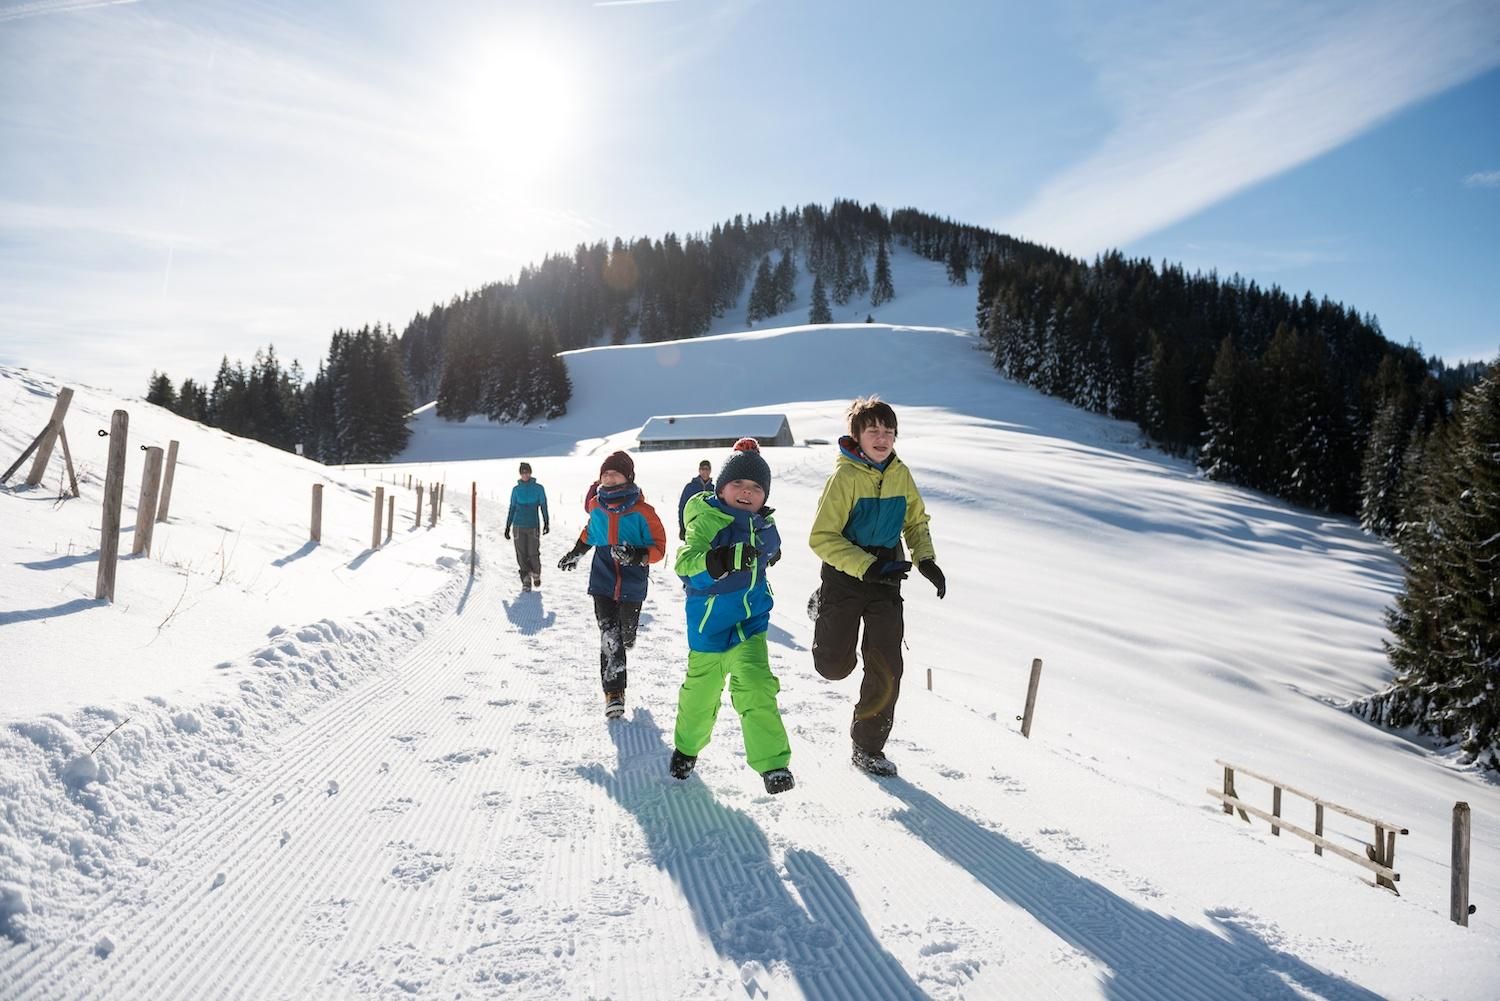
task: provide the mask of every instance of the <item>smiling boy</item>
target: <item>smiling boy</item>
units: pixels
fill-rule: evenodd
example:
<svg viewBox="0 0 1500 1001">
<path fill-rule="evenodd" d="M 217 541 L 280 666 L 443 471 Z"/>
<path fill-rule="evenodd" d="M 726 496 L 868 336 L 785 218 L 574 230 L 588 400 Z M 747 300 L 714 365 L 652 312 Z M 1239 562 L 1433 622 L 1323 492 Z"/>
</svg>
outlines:
<svg viewBox="0 0 1500 1001">
<path fill-rule="evenodd" d="M 690 649 L 687 675 L 680 690 L 670 774 L 685 780 L 693 770 L 699 753 L 710 741 L 727 677 L 733 706 L 739 714 L 748 765 L 761 774 L 766 792 L 777 795 L 794 787 L 788 738 L 776 703 L 780 685 L 770 668 L 766 634 L 773 600 L 764 572 L 780 558 L 780 538 L 766 503 L 772 474 L 754 438 L 741 438 L 721 470 L 714 493 L 704 491 L 692 496 L 684 507 L 685 543 L 674 564 L 686 591 L 687 631 Z"/>
<path fill-rule="evenodd" d="M 839 438 L 840 455 L 820 499 L 808 543 L 822 561 L 821 584 L 814 600 L 816 610 L 812 652 L 816 671 L 825 678 L 838 681 L 850 675 L 856 666 L 855 646 L 863 622 L 863 677 L 851 727 L 853 764 L 874 775 L 895 776 L 897 767 L 882 753 L 893 725 L 903 669 L 904 612 L 901 585 L 915 560 L 919 572 L 933 584 L 940 599 L 946 594 L 945 578 L 935 561 L 925 506 L 907 467 L 894 453 L 898 419 L 890 405 L 873 396 L 854 400 L 848 412 L 849 435 Z M 911 562 L 902 550 L 902 536 L 910 548 Z"/>
</svg>

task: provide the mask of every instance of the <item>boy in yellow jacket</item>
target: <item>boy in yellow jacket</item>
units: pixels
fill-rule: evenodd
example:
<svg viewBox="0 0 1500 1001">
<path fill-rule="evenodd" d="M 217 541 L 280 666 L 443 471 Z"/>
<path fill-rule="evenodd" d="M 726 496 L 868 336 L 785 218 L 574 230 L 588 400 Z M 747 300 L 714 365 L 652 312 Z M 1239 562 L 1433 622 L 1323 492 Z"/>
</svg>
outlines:
<svg viewBox="0 0 1500 1001">
<path fill-rule="evenodd" d="M 901 583 L 913 566 L 933 584 L 940 599 L 946 594 L 946 579 L 936 563 L 924 503 L 908 469 L 893 452 L 898 423 L 893 408 L 875 396 L 854 400 L 848 412 L 849 435 L 840 438 L 840 457 L 822 492 L 808 543 L 822 561 L 821 585 L 814 597 L 815 628 L 812 651 L 815 668 L 825 678 L 839 681 L 854 672 L 860 625 L 863 621 L 863 678 L 851 728 L 853 764 L 877 776 L 896 775 L 896 766 L 882 753 L 893 724 L 903 670 L 902 649 L 904 626 Z M 902 548 L 902 537 L 910 550 L 910 561 Z"/>
</svg>

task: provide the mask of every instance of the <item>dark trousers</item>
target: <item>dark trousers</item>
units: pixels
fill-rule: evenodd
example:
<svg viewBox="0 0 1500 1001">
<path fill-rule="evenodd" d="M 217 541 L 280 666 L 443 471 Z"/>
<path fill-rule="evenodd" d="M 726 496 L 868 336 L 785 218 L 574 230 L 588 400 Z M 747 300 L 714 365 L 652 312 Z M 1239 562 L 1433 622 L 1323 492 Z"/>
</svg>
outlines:
<svg viewBox="0 0 1500 1001">
<path fill-rule="evenodd" d="M 623 694 L 627 687 L 626 652 L 635 644 L 642 604 L 637 602 L 617 602 L 612 599 L 594 595 L 595 611 L 601 634 L 600 668 L 603 691 L 607 694 Z"/>
<path fill-rule="evenodd" d="M 856 665 L 856 644 L 862 622 L 865 631 L 859 647 L 863 662 L 863 677 L 851 727 L 851 738 L 856 745 L 870 753 L 882 752 L 891 730 L 903 672 L 902 643 L 904 635 L 903 601 L 898 585 L 866 583 L 824 564 L 812 648 L 815 668 L 822 677 L 838 681 L 850 676 Z"/>
</svg>

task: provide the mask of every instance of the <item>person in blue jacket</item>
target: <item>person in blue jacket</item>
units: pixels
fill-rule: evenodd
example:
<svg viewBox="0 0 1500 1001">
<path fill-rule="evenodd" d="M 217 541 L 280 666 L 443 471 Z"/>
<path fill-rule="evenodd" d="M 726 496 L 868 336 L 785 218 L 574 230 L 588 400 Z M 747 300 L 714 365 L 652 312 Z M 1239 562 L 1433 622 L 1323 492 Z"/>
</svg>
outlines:
<svg viewBox="0 0 1500 1001">
<path fill-rule="evenodd" d="M 714 493 L 696 493 L 687 503 L 685 545 L 679 550 L 674 566 L 685 588 L 689 650 L 687 675 L 681 687 L 669 771 L 676 778 L 685 780 L 694 768 L 699 754 L 710 741 L 727 679 L 732 703 L 739 716 L 748 765 L 761 774 L 766 791 L 774 795 L 794 788 L 788 738 L 778 707 L 779 681 L 770 669 L 767 636 L 773 599 L 765 571 L 780 558 L 781 542 L 770 508 L 765 505 L 771 482 L 770 469 L 753 437 L 737 441 L 734 454 L 722 465 Z"/>
<path fill-rule="evenodd" d="M 596 616 L 601 632 L 600 672 L 607 718 L 614 719 L 623 715 L 627 676 L 627 650 L 634 645 L 641 609 L 649 587 L 648 565 L 664 558 L 666 541 L 660 520 L 635 483 L 633 459 L 623 450 L 608 455 L 601 465 L 597 491 L 589 502 L 589 518 L 572 550 L 559 561 L 559 568 L 571 572 L 591 546 L 594 551 L 587 592 L 594 598 Z"/>
<path fill-rule="evenodd" d="M 540 587 L 540 535 L 550 533 L 550 521 L 545 490 L 540 483 L 532 479 L 532 468 L 527 461 L 519 464 L 519 480 L 512 489 L 504 533 L 505 538 L 513 539 L 517 564 L 523 591 L 529 591 L 533 586 Z"/>
<path fill-rule="evenodd" d="M 700 462 L 697 476 L 685 485 L 680 495 L 678 506 L 679 536 L 680 541 L 686 541 L 686 526 L 684 518 L 686 506 L 691 498 L 700 493 L 715 491 L 715 484 L 712 473 L 712 464 L 706 459 Z"/>
</svg>

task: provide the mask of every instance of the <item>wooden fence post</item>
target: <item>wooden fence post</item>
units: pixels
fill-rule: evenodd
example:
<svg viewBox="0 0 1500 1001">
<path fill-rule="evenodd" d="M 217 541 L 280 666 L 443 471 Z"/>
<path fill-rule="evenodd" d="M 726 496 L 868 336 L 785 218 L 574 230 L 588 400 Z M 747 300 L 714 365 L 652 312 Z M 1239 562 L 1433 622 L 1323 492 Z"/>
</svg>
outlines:
<svg viewBox="0 0 1500 1001">
<path fill-rule="evenodd" d="M 321 532 L 323 501 L 323 484 L 319 483 L 312 486 L 310 541 L 317 543 L 321 543 Z"/>
<path fill-rule="evenodd" d="M 1467 802 L 1456 802 L 1453 809 L 1452 824 L 1450 916 L 1453 921 L 1463 927 L 1469 924 L 1468 917 L 1477 910 L 1469 901 L 1470 840 L 1471 828 L 1471 811 Z"/>
<path fill-rule="evenodd" d="M 474 574 L 477 563 L 477 480 L 471 484 L 471 556 L 470 575 Z"/>
<path fill-rule="evenodd" d="M 926 669 L 926 685 L 928 691 L 932 691 L 933 686 L 932 675 L 932 670 L 930 667 Z"/>
<path fill-rule="evenodd" d="M 41 483 L 43 477 L 72 398 L 73 392 L 72 388 L 64 387 L 58 393 L 48 428 L 40 442 L 32 467 L 25 481 L 26 485 L 35 486 Z"/>
<path fill-rule="evenodd" d="M 59 428 L 59 440 L 62 446 L 66 470 L 70 481 L 72 496 L 76 498 L 80 496 L 76 475 L 71 456 L 71 452 L 65 428 Z"/>
<path fill-rule="evenodd" d="M 375 491 L 371 550 L 380 548 L 382 532 L 382 519 L 385 507 L 384 486 L 377 486 Z"/>
<path fill-rule="evenodd" d="M 1032 661 L 1030 676 L 1021 729 L 1023 737 L 1029 738 L 1032 723 L 1042 667 L 1043 663 L 1041 659 L 1037 658 Z"/>
<path fill-rule="evenodd" d="M 1273 797 L 1272 812 L 1273 816 L 1278 818 L 1281 816 L 1282 800 L 1282 790 L 1280 786 L 1273 786 Z M 1272 836 L 1280 836 L 1280 827 L 1272 822 L 1271 831 Z"/>
<path fill-rule="evenodd" d="M 1315 807 L 1315 829 L 1314 833 L 1320 838 L 1324 835 L 1324 805 L 1318 802 Z M 1315 854 L 1320 855 L 1324 853 L 1321 845 L 1315 843 Z"/>
<path fill-rule="evenodd" d="M 179 441 L 171 440 L 167 449 L 166 461 L 156 519 L 159 522 L 167 522 L 179 447 Z"/>
<path fill-rule="evenodd" d="M 421 519 L 423 504 L 423 491 L 420 482 L 417 482 L 415 492 L 415 502 L 414 529 L 419 529 L 421 526 Z"/>
<path fill-rule="evenodd" d="M 132 548 L 132 555 L 143 553 L 149 557 L 155 520 L 158 492 L 160 487 L 163 458 L 163 448 L 153 446 L 147 448 L 137 512 L 137 517 Z"/>
<path fill-rule="evenodd" d="M 429 488 L 429 494 L 428 494 L 430 506 L 429 523 L 429 528 L 435 527 L 437 516 L 437 484 L 431 484 Z"/>
<path fill-rule="evenodd" d="M 109 437 L 108 462 L 103 494 L 100 551 L 96 588 L 96 599 L 103 598 L 113 603 L 114 598 L 125 468 L 129 418 L 127 411 L 115 410 L 112 416 L 110 432 L 101 432 Z"/>
<path fill-rule="evenodd" d="M 394 490 L 388 499 L 388 507 L 385 542 L 388 544 L 392 539 L 394 528 L 396 499 Z"/>
</svg>

